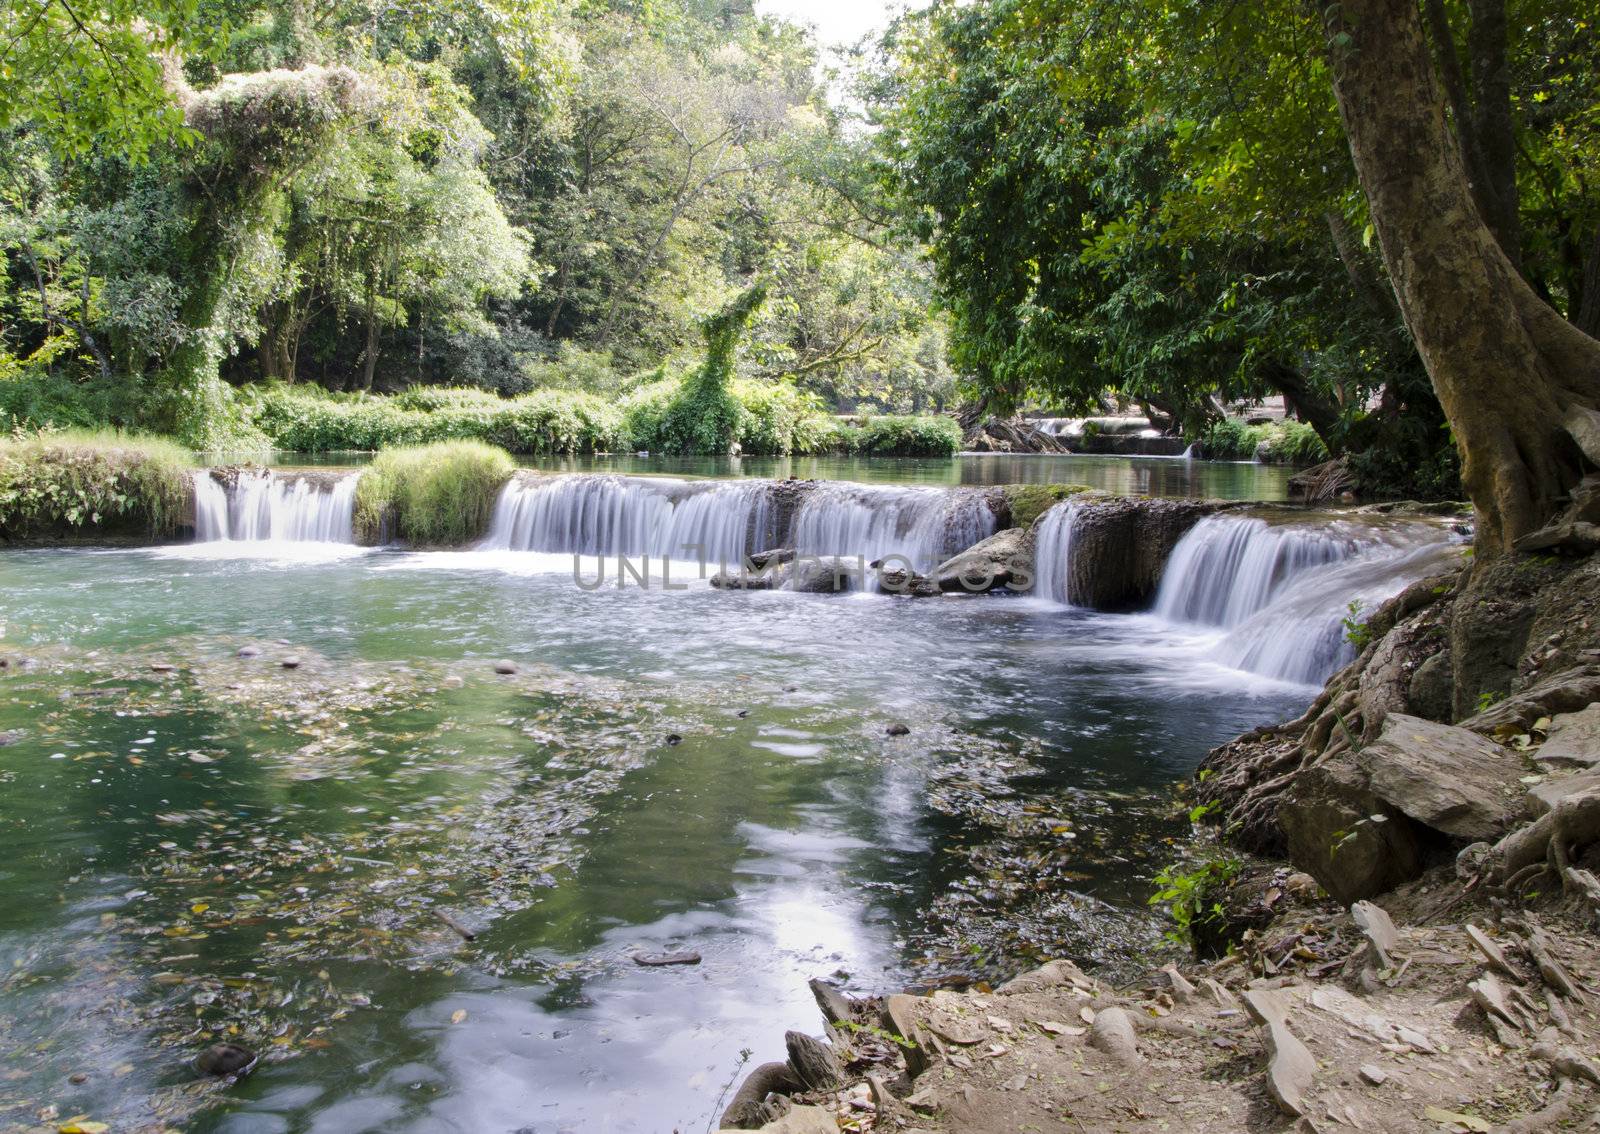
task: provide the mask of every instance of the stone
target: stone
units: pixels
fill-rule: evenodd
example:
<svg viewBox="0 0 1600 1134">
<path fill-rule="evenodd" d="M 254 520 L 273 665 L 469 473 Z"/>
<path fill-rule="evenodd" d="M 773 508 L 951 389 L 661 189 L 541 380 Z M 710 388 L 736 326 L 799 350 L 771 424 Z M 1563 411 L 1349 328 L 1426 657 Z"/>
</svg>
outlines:
<svg viewBox="0 0 1600 1134">
<path fill-rule="evenodd" d="M 245 1074 L 255 1066 L 257 1059 L 256 1053 L 241 1045 L 232 1043 L 217 1043 L 203 1050 L 194 1060 L 194 1068 L 200 1075 L 220 1077 Z"/>
<path fill-rule="evenodd" d="M 1374 1064 L 1364 1064 L 1359 1069 L 1359 1073 L 1363 1080 L 1374 1086 L 1381 1085 L 1389 1078 L 1389 1074 Z"/>
<path fill-rule="evenodd" d="M 1288 1001 L 1280 990 L 1248 989 L 1243 994 L 1248 1013 L 1263 1030 L 1262 1038 L 1267 1054 L 1267 1091 L 1282 1112 L 1292 1117 L 1306 1114 L 1305 1096 L 1313 1081 L 1316 1069 L 1315 1059 L 1304 1045 L 1290 1030 L 1287 1023 Z"/>
<path fill-rule="evenodd" d="M 769 1134 L 838 1134 L 838 1125 L 831 1110 L 818 1106 L 795 1106 L 779 1118 L 759 1128 Z"/>
<path fill-rule="evenodd" d="M 519 671 L 519 667 L 514 661 L 502 659 L 497 661 L 493 665 L 493 669 L 496 674 L 503 675 L 516 675 Z"/>
<path fill-rule="evenodd" d="M 165 674 L 174 672 L 177 667 L 170 663 L 152 663 L 149 667 L 152 672 Z"/>
<path fill-rule="evenodd" d="M 1386 911 L 1369 901 L 1358 901 L 1351 906 L 1351 915 L 1366 939 L 1379 966 L 1387 968 L 1393 966 L 1393 957 L 1400 943 L 1397 929 Z"/>
<path fill-rule="evenodd" d="M 240 658 L 251 658 L 259 656 L 261 652 L 260 648 L 255 646 L 247 645 L 239 648 L 236 652 L 236 656 Z"/>
<path fill-rule="evenodd" d="M 19 742 L 25 734 L 19 730 L 8 730 L 6 731 L 0 731 L 0 748 L 11 746 Z"/>
<path fill-rule="evenodd" d="M 1577 774 L 1554 776 L 1545 779 L 1529 788 L 1527 795 L 1528 805 L 1536 816 L 1542 816 L 1551 811 L 1566 798 L 1600 789 L 1600 771 L 1591 771 Z"/>
<path fill-rule="evenodd" d="M 1449 722 L 1453 715 L 1454 693 L 1454 681 L 1449 650 L 1442 650 L 1423 661 L 1412 674 L 1407 691 L 1407 703 L 1414 714 L 1428 720 Z"/>
<path fill-rule="evenodd" d="M 886 734 L 890 736 L 901 736 L 910 735 L 911 729 L 903 723 L 896 722 L 888 725 L 885 730 Z"/>
<path fill-rule="evenodd" d="M 825 1020 L 832 1025 L 838 1025 L 855 1020 L 852 1002 L 832 983 L 818 979 L 812 979 L 807 983 Z"/>
<path fill-rule="evenodd" d="M 1132 1063 L 1143 1062 L 1138 1050 L 1137 1039 L 1132 1020 L 1126 1011 L 1117 1007 L 1108 1007 L 1095 1013 L 1089 1032 L 1088 1041 L 1090 1045 L 1103 1052 L 1125 1062 Z"/>
<path fill-rule="evenodd" d="M 285 669 L 291 670 L 299 668 L 302 663 L 300 658 L 294 655 L 290 655 L 281 659 L 280 666 Z"/>
<path fill-rule="evenodd" d="M 1336 900 L 1347 903 L 1379 895 L 1422 874 L 1424 859 L 1421 841 L 1411 821 L 1376 798 L 1368 788 L 1365 777 L 1346 753 L 1300 772 L 1279 806 L 1279 821 L 1285 833 L 1289 858 L 1300 869 L 1312 875 Z"/>
<path fill-rule="evenodd" d="M 665 743 L 669 746 L 675 746 L 681 743 L 683 739 L 681 735 L 674 733 L 669 733 L 665 739 Z"/>
<path fill-rule="evenodd" d="M 891 995 L 884 1000 L 882 1008 L 883 1025 L 887 1031 L 912 1043 L 912 1048 L 901 1048 L 908 1072 L 914 1079 L 929 1067 L 930 1057 L 923 1030 L 920 1025 L 919 1013 L 923 1002 L 918 998 L 904 993 Z"/>
<path fill-rule="evenodd" d="M 1023 528 L 1010 528 L 1001 531 L 947 560 L 934 569 L 931 577 L 940 591 L 980 593 L 1003 587 L 1024 591 L 1031 589 L 1034 573 L 1034 544 L 1032 530 Z"/>
<path fill-rule="evenodd" d="M 1456 837 L 1472 840 L 1496 838 L 1510 829 L 1517 819 L 1516 801 L 1522 765 L 1517 757 L 1485 738 L 1466 729 L 1441 724 L 1405 714 L 1390 713 L 1377 740 L 1357 753 L 1373 795 L 1425 826 Z"/>
<path fill-rule="evenodd" d="M 860 589 L 862 573 L 859 561 L 845 558 L 830 559 L 807 556 L 797 559 L 786 567 L 784 578 L 785 587 L 797 593 L 815 594 L 840 593 Z"/>
<path fill-rule="evenodd" d="M 1469 923 L 1464 928 L 1467 936 L 1473 945 L 1489 964 L 1490 968 L 1514 979 L 1520 979 L 1509 964 L 1500 947 L 1477 926 Z"/>
<path fill-rule="evenodd" d="M 653 953 L 635 953 L 632 958 L 635 964 L 647 967 L 660 967 L 684 965 L 698 965 L 702 959 L 699 953 L 691 951 L 681 951 L 677 952 Z"/>
<path fill-rule="evenodd" d="M 1534 759 L 1541 764 L 1569 765 L 1587 768 L 1593 768 L 1600 764 L 1600 703 L 1595 703 L 1578 712 L 1558 715 L 1552 718 L 1545 742 L 1534 754 Z"/>
<path fill-rule="evenodd" d="M 1067 592 L 1075 605 L 1103 611 L 1130 610 L 1144 605 L 1154 596 L 1167 561 L 1179 540 L 1202 518 L 1227 506 L 1215 502 L 1146 498 L 1105 497 L 1080 493 L 1072 534 L 1070 563 L 1061 565 L 1067 579 Z"/>
<path fill-rule="evenodd" d="M 802 1032 L 790 1031 L 784 1035 L 789 1065 L 806 1090 L 811 1091 L 834 1089 L 843 1082 L 843 1070 L 838 1056 L 830 1046 Z"/>
</svg>

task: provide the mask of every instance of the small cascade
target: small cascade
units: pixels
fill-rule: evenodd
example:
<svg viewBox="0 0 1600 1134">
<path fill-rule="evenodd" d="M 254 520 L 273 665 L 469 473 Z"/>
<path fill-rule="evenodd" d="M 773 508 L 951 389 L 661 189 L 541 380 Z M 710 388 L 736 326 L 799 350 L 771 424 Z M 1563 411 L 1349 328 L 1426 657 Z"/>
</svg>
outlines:
<svg viewBox="0 0 1600 1134">
<path fill-rule="evenodd" d="M 824 482 L 808 493 L 796 513 L 789 542 L 803 556 L 858 558 L 870 562 L 893 556 L 904 557 L 917 571 L 928 571 L 950 557 L 995 533 L 995 519 L 981 493 L 943 489 L 878 486 Z"/>
<path fill-rule="evenodd" d="M 196 538 L 201 541 L 354 543 L 353 520 L 357 475 L 338 476 L 330 485 L 324 478 L 282 477 L 272 471 L 241 473 L 228 490 L 207 472 L 196 474 Z"/>
<path fill-rule="evenodd" d="M 514 480 L 501 491 L 483 548 L 592 555 L 649 556 L 737 564 L 747 552 L 758 550 L 770 531 L 769 481 L 718 483 L 667 479 L 574 475 L 525 482 Z"/>
<path fill-rule="evenodd" d="M 1034 596 L 1071 606 L 1070 580 L 1071 544 L 1079 507 L 1076 501 L 1069 500 L 1053 506 L 1037 520 L 1034 528 L 1035 540 Z"/>
<path fill-rule="evenodd" d="M 1285 585 L 1307 570 L 1345 559 L 1362 551 L 1362 542 L 1342 523 L 1318 527 L 1271 525 L 1259 518 L 1232 514 L 1205 517 L 1178 542 L 1164 571 L 1154 613 L 1170 621 L 1233 628 L 1269 605 Z"/>
<path fill-rule="evenodd" d="M 1216 648 L 1215 659 L 1225 665 L 1280 680 L 1308 684 L 1322 683 L 1355 655 L 1347 639 L 1346 619 L 1358 620 L 1408 584 L 1440 569 L 1458 552 L 1436 529 L 1423 525 L 1385 529 L 1356 528 L 1343 522 L 1308 525 L 1272 525 L 1261 519 L 1233 514 L 1206 517 L 1180 540 L 1165 569 L 1154 612 L 1168 621 L 1220 628 L 1228 632 Z"/>
</svg>

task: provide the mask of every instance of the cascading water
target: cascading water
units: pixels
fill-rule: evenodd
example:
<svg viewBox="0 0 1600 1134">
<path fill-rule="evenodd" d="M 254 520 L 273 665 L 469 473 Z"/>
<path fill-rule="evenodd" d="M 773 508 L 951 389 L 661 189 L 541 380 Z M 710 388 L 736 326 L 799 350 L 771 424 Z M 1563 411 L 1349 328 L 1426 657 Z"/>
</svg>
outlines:
<svg viewBox="0 0 1600 1134">
<path fill-rule="evenodd" d="M 1413 581 L 1443 568 L 1457 550 L 1432 527 L 1424 525 L 1359 530 L 1339 521 L 1318 526 L 1269 524 L 1256 516 L 1222 515 L 1205 518 L 1180 540 L 1165 569 L 1154 612 L 1166 621 L 1220 628 L 1229 632 L 1216 646 L 1214 658 L 1225 665 L 1285 681 L 1316 685 L 1354 657 L 1344 621 L 1371 609 Z"/>
<path fill-rule="evenodd" d="M 1078 514 L 1078 502 L 1069 500 L 1052 507 L 1037 520 L 1035 526 L 1035 559 L 1033 595 L 1071 606 L 1070 586 L 1070 561 L 1072 536 Z"/>
<path fill-rule="evenodd" d="M 857 558 L 869 562 L 893 556 L 904 557 L 917 571 L 928 571 L 941 562 L 995 533 L 995 518 L 981 494 L 975 492 L 833 483 L 824 483 L 807 493 L 795 516 L 790 542 L 800 555 Z"/>
<path fill-rule="evenodd" d="M 768 536 L 770 525 L 769 482 L 694 483 L 677 480 L 578 475 L 543 479 L 530 483 L 514 480 L 501 491 L 483 548 L 592 555 L 651 556 L 736 564 Z"/>
<path fill-rule="evenodd" d="M 196 536 L 201 541 L 352 543 L 356 475 L 340 476 L 329 485 L 316 483 L 305 477 L 284 478 L 271 471 L 240 474 L 228 490 L 207 472 L 198 473 L 195 478 Z"/>
</svg>

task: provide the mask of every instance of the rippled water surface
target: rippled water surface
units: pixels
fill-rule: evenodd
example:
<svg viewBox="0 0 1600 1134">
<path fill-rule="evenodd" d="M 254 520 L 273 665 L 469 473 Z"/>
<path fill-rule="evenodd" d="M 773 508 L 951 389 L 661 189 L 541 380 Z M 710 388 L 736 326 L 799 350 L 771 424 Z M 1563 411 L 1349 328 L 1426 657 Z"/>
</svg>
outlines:
<svg viewBox="0 0 1600 1134">
<path fill-rule="evenodd" d="M 1159 931 L 1145 913 L 1146 880 L 1178 834 L 1167 792 L 1219 740 L 1302 708 L 1309 691 L 1239 674 L 1209 661 L 1219 635 L 1000 596 L 933 599 L 713 592 L 688 569 L 688 590 L 579 590 L 570 557 L 511 552 L 412 554 L 310 545 L 282 548 L 223 545 L 144 551 L 0 551 L 0 1056 L 0 1124 L 85 1114 L 121 1129 L 167 1116 L 187 1130 L 242 1132 L 702 1130 L 746 1047 L 757 1062 L 781 1056 L 784 1029 L 819 1027 L 804 981 L 821 975 L 866 992 L 963 973 L 998 974 L 1049 950 L 1101 961 L 1150 951 Z M 257 1072 L 231 1088 L 195 1083 L 182 1062 L 214 1039 L 233 1037 L 265 1053 Z M 698 951 L 697 967 L 640 968 L 635 952 Z"/>
</svg>

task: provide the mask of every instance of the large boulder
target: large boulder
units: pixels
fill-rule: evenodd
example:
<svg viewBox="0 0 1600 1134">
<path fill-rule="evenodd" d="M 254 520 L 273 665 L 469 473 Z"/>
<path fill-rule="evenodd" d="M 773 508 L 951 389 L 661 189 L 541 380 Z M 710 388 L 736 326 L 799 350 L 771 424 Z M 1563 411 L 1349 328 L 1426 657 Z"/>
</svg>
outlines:
<svg viewBox="0 0 1600 1134">
<path fill-rule="evenodd" d="M 1144 605 L 1155 595 L 1165 566 L 1177 542 L 1203 517 L 1228 507 L 1221 502 L 1080 495 L 1077 499 L 1078 512 L 1071 534 L 1071 561 L 1066 566 L 1069 594 L 1074 605 L 1109 611 L 1126 610 Z"/>
<path fill-rule="evenodd" d="M 1360 748 L 1344 748 L 1301 772 L 1278 810 L 1292 860 L 1344 903 L 1375 896 L 1421 874 L 1430 850 L 1471 841 L 1498 839 L 1515 825 L 1524 809 L 1520 758 L 1474 732 L 1399 713 L 1389 713 L 1377 740 Z"/>
<path fill-rule="evenodd" d="M 965 591 L 976 593 L 1016 585 L 1013 589 L 1028 590 L 1033 582 L 1034 542 L 1031 530 L 1020 528 L 1010 528 L 997 533 L 951 558 L 935 568 L 931 576 L 941 591 Z"/>
</svg>

